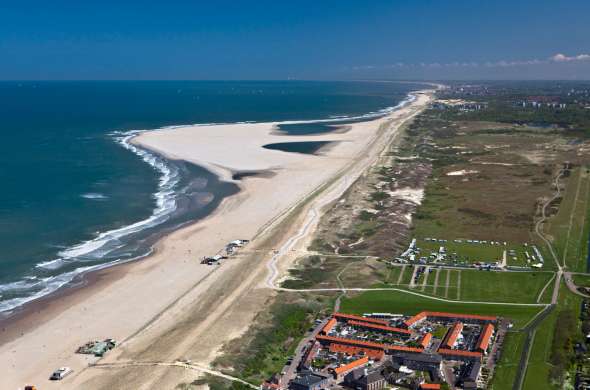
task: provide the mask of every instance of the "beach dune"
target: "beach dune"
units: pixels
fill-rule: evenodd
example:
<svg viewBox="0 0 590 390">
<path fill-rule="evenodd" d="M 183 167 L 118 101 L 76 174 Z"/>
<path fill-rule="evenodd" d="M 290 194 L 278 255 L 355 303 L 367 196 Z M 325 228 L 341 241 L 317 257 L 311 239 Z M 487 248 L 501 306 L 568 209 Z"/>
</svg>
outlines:
<svg viewBox="0 0 590 390">
<path fill-rule="evenodd" d="M 383 118 L 351 124 L 347 132 L 300 136 L 283 135 L 276 132 L 276 123 L 257 123 L 176 127 L 142 133 L 132 142 L 172 159 L 186 160 L 207 168 L 227 181 L 240 172 L 259 172 L 237 182 L 240 188 L 238 193 L 225 199 L 210 216 L 178 230 L 159 241 L 152 255 L 142 260 L 99 271 L 90 276 L 85 288 L 73 289 L 33 304 L 19 316 L 5 323 L 0 339 L 0 364 L 3 368 L 2 389 L 18 389 L 32 383 L 43 389 L 173 389 L 179 382 L 194 380 L 202 371 L 157 363 L 172 363 L 178 359 L 190 359 L 204 367 L 215 357 L 223 343 L 245 331 L 255 315 L 275 292 L 266 284 L 271 254 L 305 222 L 306 212 L 317 202 L 329 202 L 366 169 L 393 137 L 400 125 L 424 108 L 431 96 L 431 92 L 418 92 L 413 102 Z M 74 354 L 78 346 L 88 341 L 109 337 L 123 342 L 92 368 L 87 365 L 97 362 L 97 358 Z M 265 144 L 302 141 L 334 142 L 316 155 L 264 149 Z M 199 259 L 221 251 L 225 244 L 236 239 L 253 240 L 239 255 L 226 260 L 219 266 L 201 265 Z M 74 368 L 74 374 L 59 383 L 48 382 L 49 374 L 60 365 Z M 292 256 L 279 261 L 279 270 L 286 269 Z M 336 183 L 344 175 L 347 180 Z"/>
</svg>

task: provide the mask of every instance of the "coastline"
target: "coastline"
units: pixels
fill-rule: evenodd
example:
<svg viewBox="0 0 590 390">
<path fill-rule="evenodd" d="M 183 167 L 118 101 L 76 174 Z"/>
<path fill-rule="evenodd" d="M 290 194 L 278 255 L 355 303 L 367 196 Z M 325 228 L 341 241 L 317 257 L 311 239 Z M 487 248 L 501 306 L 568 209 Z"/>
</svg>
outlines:
<svg viewBox="0 0 590 390">
<path fill-rule="evenodd" d="M 182 227 L 159 240 L 155 247 L 155 253 L 140 261 L 125 263 L 87 274 L 84 287 L 64 292 L 62 296 L 39 302 L 41 310 L 32 308 L 14 321 L 24 324 L 27 319 L 37 325 L 26 329 L 40 340 L 58 323 L 66 324 L 65 317 L 77 319 L 71 346 L 83 340 L 105 337 L 115 337 L 121 340 L 141 339 L 147 334 L 165 329 L 168 322 L 179 315 L 178 308 L 212 298 L 205 296 L 215 279 L 224 279 L 218 275 L 237 270 L 241 259 L 232 259 L 218 268 L 196 265 L 195 257 L 212 254 L 232 238 L 253 238 L 270 229 L 282 215 L 328 180 L 349 160 L 355 159 L 360 146 L 352 142 L 339 142 L 318 161 L 318 157 L 274 151 L 253 157 L 249 152 L 260 148 L 239 137 L 241 132 L 260 143 L 278 139 L 282 142 L 300 141 L 303 137 L 280 135 L 275 138 L 270 134 L 275 123 L 254 124 L 215 125 L 215 130 L 208 133 L 212 140 L 217 139 L 218 148 L 207 141 L 207 150 L 194 149 L 202 140 L 192 144 L 186 142 L 194 135 L 194 127 L 184 126 L 144 133 L 140 145 L 167 157 L 191 162 L 210 170 L 229 182 L 240 172 L 265 172 L 262 176 L 245 176 L 239 184 L 240 191 L 222 201 L 214 211 L 203 219 Z M 70 346 L 61 346 L 61 351 L 46 357 L 49 361 L 23 363 L 35 349 L 35 340 L 26 340 L 14 332 L 12 338 L 7 336 L 14 330 L 5 328 L 0 340 L 0 362 L 6 358 L 6 344 L 29 346 L 18 356 L 24 360 L 12 357 L 3 363 L 16 369 L 23 364 L 35 375 L 31 379 L 46 378 L 45 370 L 65 359 L 78 371 L 74 378 L 61 384 L 84 383 L 94 375 L 77 375 L 92 359 L 74 355 Z M 314 140 L 366 142 L 367 134 L 373 134 L 376 122 L 389 121 L 388 117 L 356 123 L 351 131 L 344 134 L 327 134 L 308 136 Z M 123 319 L 124 324 L 112 323 L 117 316 L 109 312 L 104 302 L 122 302 L 141 318 Z M 288 199 L 275 200 L 272 192 L 278 184 L 286 186 L 299 186 Z M 132 353 L 141 340 L 122 344 L 115 355 Z M 105 314 L 102 324 L 80 325 L 85 320 L 96 318 L 97 312 Z M 236 213 L 241 215 L 230 227 L 226 226 L 228 216 Z M 15 372 L 14 383 L 31 374 Z M 232 146 L 218 140 L 228 136 L 234 141 Z M 252 200 L 261 190 L 269 196 Z M 205 126 L 198 126 L 200 134 L 212 129 Z M 292 183 L 294 174 L 302 175 L 298 182 Z M 148 291 L 144 291 L 147 281 L 154 283 Z M 148 307 L 142 307 L 150 297 L 154 298 Z M 104 325 L 106 329 L 99 334 L 97 325 Z M 330 169 L 322 169 L 322 164 L 328 164 Z M 146 297 L 137 297 L 139 290 Z M 327 171 L 318 175 L 318 169 Z M 109 334 L 109 328 L 118 328 Z M 246 132 L 243 127 L 251 127 Z"/>
<path fill-rule="evenodd" d="M 224 197 L 232 195 L 240 189 L 235 184 L 242 177 L 257 175 L 274 175 L 272 171 L 253 171 L 236 168 L 230 178 L 230 173 L 217 170 L 215 166 L 204 166 L 173 158 L 133 143 L 133 139 L 147 132 L 172 130 L 176 128 L 263 123 L 273 123 L 273 135 L 288 136 L 335 134 L 348 131 L 351 123 L 381 118 L 411 102 L 412 97 L 411 92 L 396 105 L 367 113 L 344 117 L 332 117 L 320 119 L 290 120 L 275 122 L 246 122 L 185 125 L 171 125 L 149 130 L 116 131 L 109 134 L 113 141 L 137 156 L 160 174 L 157 192 L 153 195 L 156 201 L 154 211 L 143 219 L 131 222 L 125 225 L 97 232 L 95 237 L 88 238 L 83 241 L 69 244 L 51 257 L 36 264 L 31 275 L 6 283 L 7 291 L 11 289 L 10 284 L 18 285 L 17 294 L 14 298 L 0 302 L 0 324 L 25 310 L 26 306 L 42 298 L 56 294 L 64 294 L 63 290 L 83 282 L 87 274 L 130 261 L 136 261 L 150 255 L 156 241 L 178 228 L 206 217 Z M 190 180 L 195 181 L 213 182 L 213 193 L 206 193 L 213 201 L 212 205 L 206 204 L 210 200 L 201 198 L 203 204 L 195 206 L 195 200 L 200 194 L 186 194 L 187 190 L 183 188 Z M 322 125 L 326 130 L 300 133 L 280 128 L 300 125 L 306 128 Z M 316 151 L 320 153 L 334 144 L 327 142 Z M 290 144 L 282 139 L 277 139 L 277 145 Z M 311 144 L 316 142 L 303 142 L 300 144 Z M 262 145 L 271 149 L 274 145 Z M 91 200 L 95 194 L 87 194 Z"/>
<path fill-rule="evenodd" d="M 218 207 L 223 199 L 238 192 L 239 188 L 235 182 L 225 182 L 213 173 L 192 163 L 158 156 L 147 150 L 131 145 L 136 150 L 132 151 L 145 160 L 151 160 L 148 164 L 162 172 L 159 190 L 154 196 L 157 200 L 156 208 L 149 217 L 124 226 L 100 233 L 96 237 L 61 250 L 59 259 L 39 263 L 36 267 L 48 270 L 63 271 L 50 278 L 46 288 L 40 292 L 30 296 L 16 299 L 23 301 L 8 309 L 0 311 L 0 327 L 22 312 L 29 310 L 28 306 L 48 297 L 67 294 L 67 289 L 75 288 L 80 284 L 87 284 L 92 273 L 129 262 L 139 261 L 151 254 L 158 240 L 184 226 L 205 218 Z"/>
</svg>

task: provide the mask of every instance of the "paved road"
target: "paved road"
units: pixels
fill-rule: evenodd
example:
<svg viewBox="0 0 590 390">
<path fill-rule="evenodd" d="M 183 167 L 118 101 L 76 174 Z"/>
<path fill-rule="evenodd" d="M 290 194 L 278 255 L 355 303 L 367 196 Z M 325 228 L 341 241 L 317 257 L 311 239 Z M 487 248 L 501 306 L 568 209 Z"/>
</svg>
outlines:
<svg viewBox="0 0 590 390">
<path fill-rule="evenodd" d="M 513 385 L 513 390 L 521 390 L 523 385 L 533 342 L 536 333 L 536 329 L 543 320 L 552 312 L 556 305 L 549 305 L 530 323 L 523 329 L 527 333 L 527 337 L 523 346 L 523 352 L 522 352 L 517 371 L 517 376 Z"/>
<path fill-rule="evenodd" d="M 517 377 L 513 385 L 513 390 L 521 390 L 524 382 L 528 363 L 537 327 L 549 314 L 554 308 L 558 301 L 561 279 L 564 273 L 563 268 L 556 255 L 552 243 L 545 236 L 543 232 L 543 225 L 548 218 L 546 212 L 548 206 L 554 201 L 561 196 L 560 180 L 563 175 L 563 169 L 555 176 L 554 185 L 556 189 L 555 193 L 548 201 L 543 204 L 541 211 L 541 217 L 535 225 L 535 232 L 540 239 L 545 243 L 558 269 L 555 279 L 552 297 L 551 301 L 551 305 L 547 306 L 543 311 L 526 326 L 524 330 L 527 334 L 523 348 L 517 372 Z M 568 279 L 566 276 L 566 285 Z M 568 284 L 568 288 L 572 289 Z"/>
<path fill-rule="evenodd" d="M 535 225 L 535 232 L 540 239 L 544 242 L 549 250 L 554 261 L 558 269 L 555 280 L 551 303 L 556 304 L 557 303 L 561 278 L 563 274 L 563 269 L 556 255 L 552 244 L 545 236 L 543 232 L 543 225 L 547 219 L 547 208 L 550 204 L 561 196 L 560 180 L 563 175 L 563 170 L 560 170 L 554 181 L 554 185 L 556 189 L 555 194 L 548 201 L 543 204 L 541 211 L 541 217 Z"/>
<path fill-rule="evenodd" d="M 325 326 L 329 319 L 325 319 L 320 323 L 305 337 L 301 341 L 296 348 L 291 364 L 284 369 L 285 374 L 281 377 L 281 382 L 284 386 L 288 383 L 295 378 L 297 372 L 297 368 L 304 355 L 305 349 L 321 330 Z"/>
</svg>

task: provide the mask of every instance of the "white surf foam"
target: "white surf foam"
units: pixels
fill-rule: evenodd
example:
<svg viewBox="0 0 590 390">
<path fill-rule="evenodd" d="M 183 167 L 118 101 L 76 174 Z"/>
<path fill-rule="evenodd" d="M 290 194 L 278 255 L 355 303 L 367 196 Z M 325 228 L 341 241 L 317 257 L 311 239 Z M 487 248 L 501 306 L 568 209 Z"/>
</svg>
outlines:
<svg viewBox="0 0 590 390">
<path fill-rule="evenodd" d="M 86 193 L 81 195 L 82 198 L 94 200 L 105 200 L 109 198 L 106 195 L 98 193 Z"/>
<path fill-rule="evenodd" d="M 70 259 L 90 256 L 95 259 L 98 256 L 92 256 L 93 252 L 97 252 L 107 244 L 149 227 L 152 227 L 166 221 L 169 215 L 176 210 L 177 205 L 174 196 L 174 188 L 180 179 L 179 171 L 174 167 L 166 164 L 165 160 L 145 150 L 139 148 L 129 142 L 129 140 L 142 131 L 133 131 L 124 133 L 118 133 L 115 138 L 119 144 L 139 156 L 147 163 L 155 169 L 160 172 L 159 190 L 154 196 L 156 200 L 156 207 L 151 216 L 145 219 L 123 227 L 100 233 L 97 237 L 61 251 L 58 253 L 63 259 Z M 116 248 L 116 246 L 106 251 L 101 251 L 100 255 L 103 256 Z"/>
</svg>

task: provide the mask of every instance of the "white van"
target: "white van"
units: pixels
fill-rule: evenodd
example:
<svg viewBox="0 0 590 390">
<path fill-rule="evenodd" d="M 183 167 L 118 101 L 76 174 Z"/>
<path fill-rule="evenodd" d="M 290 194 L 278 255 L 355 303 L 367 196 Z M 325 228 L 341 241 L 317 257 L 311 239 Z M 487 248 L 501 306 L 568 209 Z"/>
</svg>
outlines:
<svg viewBox="0 0 590 390">
<path fill-rule="evenodd" d="M 72 368 L 66 367 L 60 367 L 51 374 L 50 380 L 61 380 L 73 372 Z"/>
</svg>

